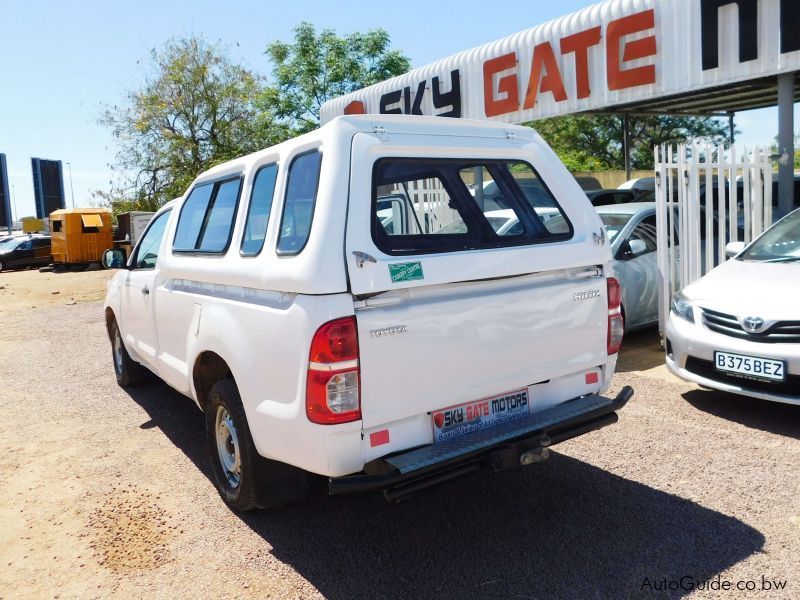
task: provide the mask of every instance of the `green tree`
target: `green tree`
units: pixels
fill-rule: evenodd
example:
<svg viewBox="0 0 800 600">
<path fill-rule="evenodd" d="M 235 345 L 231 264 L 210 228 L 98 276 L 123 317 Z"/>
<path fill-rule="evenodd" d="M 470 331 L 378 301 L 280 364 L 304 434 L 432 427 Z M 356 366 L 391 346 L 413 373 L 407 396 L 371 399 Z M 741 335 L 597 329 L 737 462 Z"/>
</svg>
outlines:
<svg viewBox="0 0 800 600">
<path fill-rule="evenodd" d="M 224 48 L 194 37 L 169 41 L 163 48 L 151 50 L 150 73 L 141 88 L 127 92 L 125 106 L 105 107 L 100 119 L 101 123 L 109 127 L 118 144 L 116 163 L 112 168 L 118 175 L 110 191 L 96 194 L 108 201 L 115 213 L 131 209 L 154 210 L 167 201 L 182 194 L 197 175 L 213 165 L 281 141 L 288 135 L 284 127 L 273 122 L 270 113 L 256 107 L 255 101 L 263 89 L 263 79 L 251 71 L 231 61 Z"/>
<path fill-rule="evenodd" d="M 376 29 L 363 33 L 355 33 L 339 37 L 334 30 L 324 29 L 318 34 L 312 24 L 304 21 L 294 29 L 294 43 L 275 41 L 267 46 L 266 53 L 273 64 L 273 84 L 265 89 L 260 106 L 273 111 L 283 124 L 297 133 L 304 133 L 319 126 L 320 107 L 326 101 L 404 73 L 410 69 L 410 60 L 399 51 L 389 49 L 390 37 L 384 29 Z"/>
<path fill-rule="evenodd" d="M 623 132 L 623 117 L 619 115 L 602 115 L 580 114 L 570 116 L 542 119 L 529 124 L 540 133 L 571 171 L 587 170 L 624 169 Z M 711 117 L 645 116 L 632 115 L 629 120 L 632 168 L 645 170 L 653 168 L 653 148 L 655 144 L 670 143 L 680 143 L 693 139 L 706 139 L 720 144 L 728 135 L 727 125 Z"/>
<path fill-rule="evenodd" d="M 793 165 L 794 169 L 800 168 L 800 133 L 795 133 L 794 140 L 794 148 L 795 146 Z M 779 151 L 778 136 L 775 136 L 773 144 L 770 147 L 770 153 L 773 155 L 778 155 L 781 153 Z"/>
</svg>

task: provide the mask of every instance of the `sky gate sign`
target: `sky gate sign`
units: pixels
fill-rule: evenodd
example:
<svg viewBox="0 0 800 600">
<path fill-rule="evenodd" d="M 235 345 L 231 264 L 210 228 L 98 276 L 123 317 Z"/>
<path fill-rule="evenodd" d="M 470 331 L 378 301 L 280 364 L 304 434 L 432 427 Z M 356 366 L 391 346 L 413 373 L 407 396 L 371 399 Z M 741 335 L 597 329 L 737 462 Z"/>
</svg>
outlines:
<svg viewBox="0 0 800 600">
<path fill-rule="evenodd" d="M 414 70 L 408 73 L 325 103 L 320 111 L 323 123 L 341 114 L 417 114 L 484 119 L 514 123 L 582 111 L 607 109 L 648 99 L 657 99 L 781 73 L 800 71 L 800 13 L 794 0 L 611 0 Z"/>
</svg>

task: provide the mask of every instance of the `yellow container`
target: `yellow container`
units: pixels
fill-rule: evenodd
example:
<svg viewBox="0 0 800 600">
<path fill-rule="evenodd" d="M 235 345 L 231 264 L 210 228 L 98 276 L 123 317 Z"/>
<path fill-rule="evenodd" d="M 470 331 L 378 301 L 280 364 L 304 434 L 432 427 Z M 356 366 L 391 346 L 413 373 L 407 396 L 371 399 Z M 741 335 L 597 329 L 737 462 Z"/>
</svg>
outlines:
<svg viewBox="0 0 800 600">
<path fill-rule="evenodd" d="M 52 254 L 54 264 L 73 264 L 99 262 L 104 252 L 113 247 L 112 234 L 112 222 L 111 213 L 108 209 L 86 208 L 77 209 L 63 209 L 55 211 L 50 214 L 50 219 Z"/>
</svg>

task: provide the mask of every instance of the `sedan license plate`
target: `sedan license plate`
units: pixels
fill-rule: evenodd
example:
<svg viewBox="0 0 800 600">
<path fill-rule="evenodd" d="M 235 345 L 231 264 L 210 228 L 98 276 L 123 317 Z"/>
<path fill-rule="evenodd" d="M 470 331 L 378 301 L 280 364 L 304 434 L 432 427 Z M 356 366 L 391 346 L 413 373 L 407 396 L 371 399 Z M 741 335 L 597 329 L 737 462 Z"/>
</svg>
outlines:
<svg viewBox="0 0 800 600">
<path fill-rule="evenodd" d="M 715 354 L 715 366 L 717 370 L 730 373 L 734 373 L 760 379 L 765 379 L 777 381 L 783 381 L 785 378 L 785 365 L 784 361 L 718 351 Z"/>
<path fill-rule="evenodd" d="M 432 421 L 435 443 L 451 440 L 459 436 L 498 425 L 502 423 L 529 416 L 529 401 L 527 388 L 503 394 L 493 397 L 447 408 L 432 413 Z"/>
</svg>

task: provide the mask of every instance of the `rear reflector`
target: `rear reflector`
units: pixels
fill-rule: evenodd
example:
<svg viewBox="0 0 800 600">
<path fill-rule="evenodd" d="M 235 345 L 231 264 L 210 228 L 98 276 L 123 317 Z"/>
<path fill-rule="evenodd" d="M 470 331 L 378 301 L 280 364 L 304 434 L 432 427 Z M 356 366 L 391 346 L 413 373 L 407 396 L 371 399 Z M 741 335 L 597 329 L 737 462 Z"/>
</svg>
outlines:
<svg viewBox="0 0 800 600">
<path fill-rule="evenodd" d="M 598 373 L 594 372 L 590 372 L 585 375 L 585 382 L 588 386 L 589 385 L 595 384 L 599 382 L 599 377 Z"/>
<path fill-rule="evenodd" d="M 317 330 L 312 341 L 309 356 L 309 365 L 307 373 L 306 406 L 307 418 L 314 423 L 325 424 L 337 424 L 361 420 L 360 399 L 360 376 L 358 343 L 355 317 L 348 317 L 326 323 Z"/>
<path fill-rule="evenodd" d="M 621 291 L 620 284 L 614 277 L 607 278 L 608 316 L 607 353 L 610 355 L 618 352 L 622 342 L 624 331 L 624 322 L 621 313 Z"/>
<path fill-rule="evenodd" d="M 387 444 L 390 442 L 389 429 L 385 429 L 380 431 L 374 432 L 370 434 L 370 443 L 371 447 L 374 447 Z"/>
</svg>

